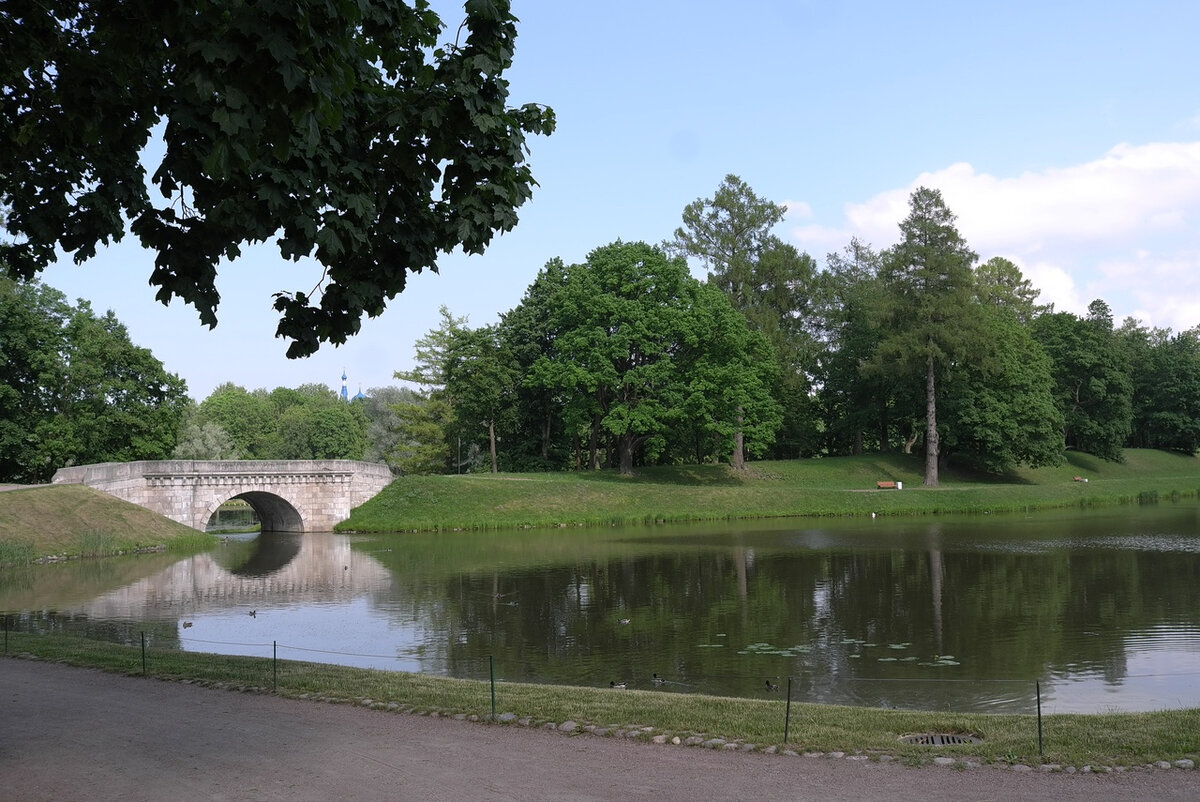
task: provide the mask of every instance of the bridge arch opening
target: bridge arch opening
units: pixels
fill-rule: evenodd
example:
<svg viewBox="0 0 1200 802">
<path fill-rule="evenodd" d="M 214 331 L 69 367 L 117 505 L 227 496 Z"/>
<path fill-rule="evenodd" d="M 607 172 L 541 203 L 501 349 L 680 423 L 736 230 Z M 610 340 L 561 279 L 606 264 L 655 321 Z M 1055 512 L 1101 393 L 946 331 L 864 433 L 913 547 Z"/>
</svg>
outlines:
<svg viewBox="0 0 1200 802">
<path fill-rule="evenodd" d="M 303 520 L 298 510 L 286 500 L 272 493 L 260 491 L 250 491 L 231 497 L 244 500 L 252 508 L 260 523 L 262 532 L 276 532 L 299 533 L 305 531 Z"/>
<path fill-rule="evenodd" d="M 205 526 L 205 532 L 220 534 L 235 533 L 244 533 L 252 531 L 257 531 L 262 527 L 255 509 L 242 499 L 232 498 L 219 505 L 209 517 Z"/>
</svg>

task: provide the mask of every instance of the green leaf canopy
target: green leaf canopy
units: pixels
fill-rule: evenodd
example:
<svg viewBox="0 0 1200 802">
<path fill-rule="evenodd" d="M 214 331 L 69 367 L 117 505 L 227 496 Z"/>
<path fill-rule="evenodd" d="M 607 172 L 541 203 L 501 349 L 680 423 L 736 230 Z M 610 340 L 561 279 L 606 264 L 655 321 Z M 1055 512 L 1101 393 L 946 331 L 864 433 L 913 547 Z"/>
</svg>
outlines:
<svg viewBox="0 0 1200 802">
<path fill-rule="evenodd" d="M 317 286 L 277 292 L 278 336 L 291 340 L 288 357 L 311 355 L 322 342 L 342 343 L 405 287 L 407 274 L 435 268 L 437 256 L 457 248 L 479 254 L 496 232 L 511 229 L 535 182 L 525 161 L 526 133 L 551 133 L 553 112 L 537 105 L 509 108 L 505 72 L 512 63 L 517 22 L 505 0 L 469 0 L 454 43 L 438 45 L 443 23 L 424 0 L 220 0 L 54 0 L 6 3 L 0 21 L 0 205 L 12 208 L 6 226 L 16 240 L 0 244 L 0 258 L 13 276 L 31 278 L 66 251 L 81 263 L 131 230 L 156 257 L 150 280 L 164 304 L 177 296 L 196 308 L 203 323 L 216 326 L 219 295 L 215 284 L 219 263 L 238 257 L 244 244 L 274 240 L 284 260 L 316 259 L 324 272 Z M 160 130 L 165 151 L 148 179 L 141 157 L 156 158 L 146 146 Z"/>
</svg>

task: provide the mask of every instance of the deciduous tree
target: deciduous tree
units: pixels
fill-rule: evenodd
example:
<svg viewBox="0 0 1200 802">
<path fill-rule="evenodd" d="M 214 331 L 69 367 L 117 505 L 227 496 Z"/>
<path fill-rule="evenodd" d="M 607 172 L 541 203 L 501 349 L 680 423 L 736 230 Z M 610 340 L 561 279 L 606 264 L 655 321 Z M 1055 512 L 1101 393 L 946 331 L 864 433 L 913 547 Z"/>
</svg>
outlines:
<svg viewBox="0 0 1200 802">
<path fill-rule="evenodd" d="M 227 382 L 218 386 L 200 403 L 194 419 L 197 424 L 214 423 L 224 429 L 242 459 L 268 459 L 275 455 L 277 445 L 278 423 L 281 411 L 272 401 L 270 395 L 264 391 L 250 392 L 243 387 Z"/>
<path fill-rule="evenodd" d="M 945 371 L 940 401 L 944 451 L 958 463 L 997 474 L 1008 472 L 1020 465 L 1039 467 L 1059 464 L 1063 458 L 1062 415 L 1055 404 L 1050 360 L 1018 317 L 1018 310 L 995 306 L 978 306 L 976 322 L 985 337 L 971 358 L 959 361 Z"/>
<path fill-rule="evenodd" d="M 403 403 L 410 403 L 416 400 L 417 396 L 415 392 L 407 388 L 388 386 L 368 389 L 365 399 L 352 401 L 356 404 L 360 404 L 367 421 L 366 435 L 367 439 L 367 447 L 363 459 L 370 462 L 386 462 L 388 458 L 395 450 L 399 435 L 397 429 L 399 422 L 394 407 Z"/>
<path fill-rule="evenodd" d="M 179 427 L 188 403 L 184 381 L 166 370 L 150 352 L 131 343 L 126 328 L 110 312 L 97 316 L 85 301 L 71 307 L 61 293 L 36 281 L 22 282 L 0 277 L 0 479 L 11 481 L 45 481 L 59 468 L 72 464 L 166 458 L 173 451 Z"/>
<path fill-rule="evenodd" d="M 533 365 L 542 357 L 550 354 L 556 334 L 552 321 L 557 307 L 557 297 L 566 280 L 566 268 L 560 258 L 556 257 L 548 261 L 528 288 L 519 305 L 502 315 L 498 334 L 505 350 L 512 354 L 522 379 L 516 390 L 515 429 L 512 438 L 515 442 L 506 450 L 513 462 L 526 468 L 546 469 L 562 467 L 566 459 L 564 440 L 565 427 L 562 415 L 564 401 L 559 390 L 539 385 L 527 380 Z"/>
<path fill-rule="evenodd" d="M 452 398 L 459 429 L 472 440 L 480 428 L 487 432 L 492 473 L 498 472 L 497 429 L 503 418 L 511 418 L 515 412 L 516 390 L 520 381 L 517 364 L 512 354 L 504 349 L 494 326 L 461 332 L 455 339 L 450 349 L 446 375 L 448 396 Z"/>
<path fill-rule="evenodd" d="M 1132 382 L 1128 354 L 1113 330 L 1111 310 L 1102 300 L 1090 304 L 1088 317 L 1082 319 L 1066 312 L 1040 315 L 1033 321 L 1032 334 L 1052 360 L 1055 401 L 1064 419 L 1064 439 L 1067 447 L 1084 451 L 1111 461 L 1121 461 L 1124 444 L 1132 430 Z"/>
<path fill-rule="evenodd" d="M 192 422 L 184 425 L 172 455 L 172 459 L 187 460 L 216 460 L 239 459 L 240 455 L 232 440 L 221 426 L 213 422 L 201 423 Z"/>
<path fill-rule="evenodd" d="M 569 266 L 565 284 L 556 299 L 558 307 L 552 325 L 557 332 L 552 351 L 535 363 L 530 382 L 566 393 L 568 419 L 590 427 L 589 464 L 595 467 L 600 438 L 605 432 L 615 438 L 621 474 L 632 474 L 635 453 L 649 443 L 654 453 L 665 430 L 680 419 L 683 390 L 673 355 L 681 336 L 681 318 L 689 304 L 687 285 L 690 277 L 683 259 L 670 260 L 658 249 L 642 243 L 615 243 L 592 250 L 585 263 Z"/>
<path fill-rule="evenodd" d="M 203 324 L 216 325 L 219 296 L 215 284 L 219 264 L 238 257 L 244 244 L 273 240 L 283 260 L 315 259 L 320 279 L 276 294 L 279 336 L 289 339 L 288 357 L 310 355 L 324 342 L 342 343 L 404 289 L 409 273 L 436 269 L 437 255 L 457 249 L 481 253 L 495 233 L 511 229 L 535 182 L 526 161 L 526 134 L 549 134 L 555 125 L 552 110 L 534 103 L 510 108 L 505 73 L 513 63 L 516 22 L 507 0 L 466 0 L 463 24 L 444 42 L 442 21 L 425 0 L 299 0 L 287 3 L 186 0 L 61 0 L 7 5 L 0 16 L 0 204 L 12 206 L 6 226 L 16 240 L 0 245 L 0 257 L 14 277 L 31 278 L 66 251 L 81 263 L 130 230 L 156 257 L 150 280 L 164 304 L 177 296 L 196 308 Z"/>
<path fill-rule="evenodd" d="M 1129 357 L 1132 383 L 1132 431 L 1129 444 L 1135 447 L 1169 449 L 1191 454 L 1200 448 L 1200 328 L 1173 335 L 1169 329 L 1146 329 L 1130 318 L 1117 331 Z"/>
<path fill-rule="evenodd" d="M 772 357 L 762 335 L 750 336 L 744 317 L 734 311 L 727 300 L 690 277 L 683 258 L 669 259 L 661 250 L 642 243 L 617 242 L 591 251 L 585 263 L 569 266 L 562 289 L 555 295 L 555 310 L 549 327 L 556 333 L 549 352 L 536 361 L 527 382 L 562 393 L 568 425 L 582 428 L 589 436 L 589 465 L 596 466 L 602 439 L 614 440 L 621 474 L 631 474 L 636 456 L 650 461 L 661 454 L 678 431 L 697 427 L 711 435 L 725 435 L 725 445 L 732 446 L 735 430 L 752 431 L 754 442 L 761 442 L 761 431 L 777 426 L 778 406 L 768 398 L 757 361 Z"/>
</svg>

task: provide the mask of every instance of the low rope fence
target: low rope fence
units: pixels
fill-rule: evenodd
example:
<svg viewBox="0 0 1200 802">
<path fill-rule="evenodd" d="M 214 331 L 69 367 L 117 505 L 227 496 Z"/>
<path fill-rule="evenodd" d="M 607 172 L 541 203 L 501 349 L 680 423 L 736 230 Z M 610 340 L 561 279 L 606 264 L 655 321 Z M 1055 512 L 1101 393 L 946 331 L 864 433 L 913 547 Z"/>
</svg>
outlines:
<svg viewBox="0 0 1200 802">
<path fill-rule="evenodd" d="M 3 615 L 0 619 L 0 626 L 3 630 L 3 655 L 8 656 L 10 649 L 10 631 L 28 635 L 64 635 L 86 641 L 115 643 L 139 647 L 141 674 L 149 676 L 150 658 L 156 648 L 163 653 L 241 657 L 270 660 L 271 670 L 271 692 L 278 692 L 280 650 L 303 654 L 385 660 L 397 659 L 396 655 L 338 651 L 270 642 L 243 642 L 211 640 L 178 636 L 176 640 L 179 646 L 186 644 L 261 650 L 262 654 L 244 654 L 225 651 L 156 647 L 148 641 L 146 631 L 138 629 L 136 643 L 131 636 L 121 641 L 58 629 L 52 633 L 33 628 L 15 630 L 11 616 Z M 1022 679 L 983 679 L 887 677 L 840 677 L 839 682 L 858 683 L 958 683 L 1006 685 L 1033 689 L 1036 706 L 1038 756 L 1044 755 L 1044 736 L 1041 681 Z M 788 745 L 792 727 L 792 705 L 795 700 L 795 676 L 777 677 L 779 684 L 766 679 L 765 688 L 768 692 L 782 691 L 784 706 L 782 726 L 783 743 Z M 497 685 L 506 682 L 497 680 L 495 655 L 488 655 L 487 670 L 491 716 L 494 721 L 497 715 Z M 660 678 L 657 674 L 647 683 L 654 689 L 666 691 L 686 689 L 690 693 L 699 677 L 690 677 L 688 682 Z M 1147 678 L 1200 676 L 1198 672 L 1169 672 L 1165 673 L 1126 675 Z M 713 675 L 708 678 L 759 680 L 762 675 Z M 346 668 L 356 668 L 351 664 L 332 661 L 317 661 Z M 611 687 L 625 689 L 626 683 L 613 681 Z M 416 675 L 422 672 L 405 671 Z"/>
</svg>

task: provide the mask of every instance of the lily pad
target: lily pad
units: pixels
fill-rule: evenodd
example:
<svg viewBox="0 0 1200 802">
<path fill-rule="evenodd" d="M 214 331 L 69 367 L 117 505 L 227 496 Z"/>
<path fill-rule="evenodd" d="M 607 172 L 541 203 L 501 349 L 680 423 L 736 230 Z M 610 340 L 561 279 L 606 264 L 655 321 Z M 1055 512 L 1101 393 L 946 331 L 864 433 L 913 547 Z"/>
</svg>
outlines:
<svg viewBox="0 0 1200 802">
<path fill-rule="evenodd" d="M 797 645 L 789 647 L 777 647 L 768 643 L 759 642 L 748 645 L 737 653 L 743 655 L 749 654 L 764 655 L 787 657 L 793 657 L 810 652 L 812 648 L 806 645 Z"/>
</svg>

